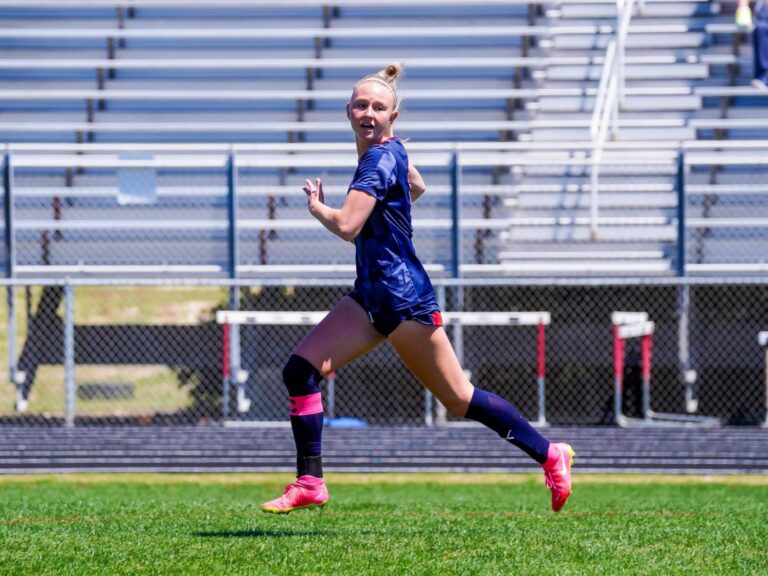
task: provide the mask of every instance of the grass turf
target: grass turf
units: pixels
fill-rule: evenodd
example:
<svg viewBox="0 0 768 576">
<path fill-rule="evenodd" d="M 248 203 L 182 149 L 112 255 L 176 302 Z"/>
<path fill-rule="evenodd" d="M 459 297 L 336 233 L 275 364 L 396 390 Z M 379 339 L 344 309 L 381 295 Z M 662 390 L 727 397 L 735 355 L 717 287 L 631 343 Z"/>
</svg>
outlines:
<svg viewBox="0 0 768 576">
<path fill-rule="evenodd" d="M 267 574 L 272 575 L 333 574 L 487 574 L 491 575 L 642 574 L 768 574 L 768 477 L 576 476 L 576 489 L 565 509 L 557 515 L 549 511 L 549 494 L 538 475 L 355 475 L 333 474 L 328 477 L 332 500 L 324 510 L 298 511 L 286 516 L 266 515 L 257 504 L 280 493 L 288 475 L 71 475 L 0 477 L 0 574 L 111 574 Z"/>
</svg>

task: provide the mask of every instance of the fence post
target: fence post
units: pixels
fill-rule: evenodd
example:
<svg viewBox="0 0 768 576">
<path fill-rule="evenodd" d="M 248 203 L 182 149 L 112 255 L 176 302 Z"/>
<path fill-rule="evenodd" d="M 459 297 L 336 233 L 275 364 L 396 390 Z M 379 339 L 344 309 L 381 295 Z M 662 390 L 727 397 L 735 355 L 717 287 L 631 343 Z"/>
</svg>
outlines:
<svg viewBox="0 0 768 576">
<path fill-rule="evenodd" d="M 686 284 L 677 287 L 678 347 L 678 368 L 679 378 L 684 387 L 685 393 L 685 412 L 697 412 L 696 371 L 692 368 L 690 344 L 690 286 Z M 677 157 L 676 188 L 678 205 L 677 209 L 677 277 L 687 277 L 687 241 L 686 222 L 685 161 L 684 150 L 679 150 Z"/>
<path fill-rule="evenodd" d="M 677 197 L 677 276 L 682 277 L 687 275 L 686 264 L 687 257 L 686 250 L 686 202 L 687 202 L 685 190 L 685 163 L 684 150 L 679 150 L 677 157 L 676 187 Z"/>
<path fill-rule="evenodd" d="M 3 161 L 4 221 L 5 228 L 4 233 L 4 240 L 6 256 L 5 269 L 5 277 L 12 280 L 15 276 L 16 251 L 15 244 L 13 183 L 12 154 L 6 145 Z M 23 375 L 17 373 L 16 342 L 16 333 L 17 329 L 15 299 L 15 286 L 9 285 L 6 289 L 6 296 L 8 309 L 7 326 L 7 335 L 9 382 L 17 387 L 16 398 L 16 410 L 23 410 L 27 402 L 22 393 Z"/>
<path fill-rule="evenodd" d="M 451 166 L 452 212 L 452 278 L 459 279 L 462 275 L 461 269 L 462 255 L 461 218 L 461 169 L 460 154 L 458 148 L 454 147 L 452 155 Z M 455 353 L 462 367 L 464 362 L 463 341 L 463 325 L 458 321 L 452 328 L 452 341 Z M 452 309 L 458 311 L 464 310 L 464 288 L 458 281 L 454 287 Z M 445 407 L 440 405 L 438 409 L 438 425 L 444 425 L 447 421 L 447 415 Z"/>
<path fill-rule="evenodd" d="M 75 423 L 75 350 L 74 325 L 74 298 L 72 285 L 67 281 L 64 287 L 65 306 L 64 315 L 64 361 L 65 383 L 65 426 L 69 428 L 74 427 Z"/>
<path fill-rule="evenodd" d="M 452 277 L 459 278 L 461 274 L 460 266 L 461 264 L 461 250 L 462 252 L 460 223 L 461 213 L 461 200 L 460 196 L 461 180 L 461 170 L 459 152 L 455 147 L 452 152 L 451 161 L 451 206 L 452 228 Z"/>
<path fill-rule="evenodd" d="M 228 221 L 228 278 L 235 281 L 238 277 L 239 249 L 239 238 L 237 222 L 238 194 L 237 196 L 238 174 L 236 153 L 234 149 L 230 149 L 227 162 Z M 240 361 L 239 326 L 235 324 L 229 331 L 229 371 L 230 377 L 223 380 L 222 393 L 222 419 L 226 420 L 230 414 L 230 405 L 231 383 L 233 379 L 239 384 Z M 239 310 L 239 286 L 229 286 L 228 310 Z"/>
</svg>

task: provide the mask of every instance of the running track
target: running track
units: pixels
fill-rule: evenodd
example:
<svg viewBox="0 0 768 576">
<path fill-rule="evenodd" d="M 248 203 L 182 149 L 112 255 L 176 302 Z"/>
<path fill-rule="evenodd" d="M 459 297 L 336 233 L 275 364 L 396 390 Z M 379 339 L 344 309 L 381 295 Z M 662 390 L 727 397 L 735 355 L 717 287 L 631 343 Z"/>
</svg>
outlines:
<svg viewBox="0 0 768 576">
<path fill-rule="evenodd" d="M 0 430 L 0 473 L 111 471 L 116 472 L 148 471 L 161 472 L 242 472 L 293 471 L 293 442 L 289 427 L 86 427 L 70 429 L 3 426 Z M 679 428 L 623 429 L 612 427 L 549 428 L 544 432 L 552 441 L 569 440 L 576 452 L 575 466 L 582 472 L 711 473 L 768 473 L 768 430 L 755 427 L 696 430 Z M 327 471 L 407 472 L 412 471 L 532 472 L 539 470 L 523 453 L 482 427 L 411 428 L 372 427 L 364 429 L 327 428 L 324 433 L 324 466 Z"/>
</svg>

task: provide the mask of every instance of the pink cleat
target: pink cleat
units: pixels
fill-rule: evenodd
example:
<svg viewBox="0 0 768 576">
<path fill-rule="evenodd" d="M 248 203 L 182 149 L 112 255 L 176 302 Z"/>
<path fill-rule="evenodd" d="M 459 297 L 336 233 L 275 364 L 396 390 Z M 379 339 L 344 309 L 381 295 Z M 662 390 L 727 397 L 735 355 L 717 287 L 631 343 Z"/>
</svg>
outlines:
<svg viewBox="0 0 768 576">
<path fill-rule="evenodd" d="M 329 499 L 329 495 L 323 479 L 305 475 L 298 478 L 297 481 L 286 486 L 284 493 L 281 497 L 267 502 L 261 505 L 261 511 L 278 514 L 286 514 L 294 510 L 311 508 L 324 506 Z"/>
<path fill-rule="evenodd" d="M 545 483 L 552 493 L 551 502 L 553 511 L 558 511 L 564 506 L 572 491 L 571 468 L 575 454 L 571 446 L 566 443 L 551 443 L 549 447 L 547 460 L 542 466 L 545 476 Z"/>
</svg>

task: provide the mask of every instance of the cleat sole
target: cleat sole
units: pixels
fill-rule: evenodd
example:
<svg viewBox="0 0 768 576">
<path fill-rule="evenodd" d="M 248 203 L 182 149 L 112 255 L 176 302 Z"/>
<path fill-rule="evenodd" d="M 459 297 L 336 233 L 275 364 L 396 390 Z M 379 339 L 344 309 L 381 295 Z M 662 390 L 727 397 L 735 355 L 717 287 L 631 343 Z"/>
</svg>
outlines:
<svg viewBox="0 0 768 576">
<path fill-rule="evenodd" d="M 287 514 L 293 511 L 298 510 L 317 508 L 323 508 L 327 502 L 323 502 L 321 503 L 315 503 L 302 506 L 298 506 L 286 509 L 282 509 L 267 507 L 261 507 L 261 510 L 266 513 L 279 514 Z"/>
</svg>

